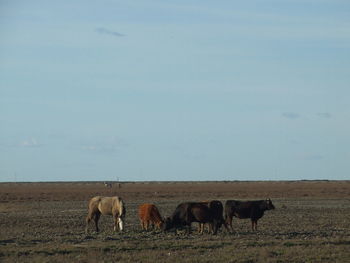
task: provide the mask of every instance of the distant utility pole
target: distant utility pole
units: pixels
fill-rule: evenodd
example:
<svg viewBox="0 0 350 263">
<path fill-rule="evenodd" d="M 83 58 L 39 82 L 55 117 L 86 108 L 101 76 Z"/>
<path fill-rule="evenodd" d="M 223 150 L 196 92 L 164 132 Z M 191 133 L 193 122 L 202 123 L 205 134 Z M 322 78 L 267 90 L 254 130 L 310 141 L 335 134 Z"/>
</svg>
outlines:
<svg viewBox="0 0 350 263">
<path fill-rule="evenodd" d="M 116 176 L 117 186 L 119 188 L 121 188 L 121 185 L 119 181 L 119 176 Z"/>
</svg>

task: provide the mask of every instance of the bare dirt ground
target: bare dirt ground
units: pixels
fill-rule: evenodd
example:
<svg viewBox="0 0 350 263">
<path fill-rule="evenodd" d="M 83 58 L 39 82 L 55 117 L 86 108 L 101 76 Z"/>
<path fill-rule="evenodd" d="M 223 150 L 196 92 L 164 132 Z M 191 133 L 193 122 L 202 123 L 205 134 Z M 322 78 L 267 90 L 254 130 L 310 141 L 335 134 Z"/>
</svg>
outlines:
<svg viewBox="0 0 350 263">
<path fill-rule="evenodd" d="M 287 182 L 190 182 L 186 183 L 174 182 L 131 183 L 113 184 L 112 188 L 107 188 L 100 182 L 44 183 L 0 183 L 0 262 L 171 262 L 350 262 L 350 181 L 289 181 Z M 271 197 L 276 209 L 272 211 L 267 211 L 264 216 L 258 223 L 258 231 L 252 233 L 249 220 L 234 219 L 235 232 L 229 233 L 223 228 L 214 236 L 207 233 L 199 234 L 194 230 L 189 236 L 183 231 L 163 233 L 157 230 L 145 232 L 141 230 L 137 216 L 137 207 L 143 203 L 155 203 L 163 216 L 169 216 L 178 204 L 183 201 L 200 201 L 214 199 L 224 202 L 229 199 L 248 200 L 263 199 Z M 112 233 L 112 217 L 100 217 L 100 233 L 95 233 L 91 224 L 89 235 L 84 232 L 88 200 L 95 195 L 117 195 L 122 197 L 127 204 L 126 229 L 123 233 Z M 198 226 L 194 222 L 193 229 Z"/>
</svg>

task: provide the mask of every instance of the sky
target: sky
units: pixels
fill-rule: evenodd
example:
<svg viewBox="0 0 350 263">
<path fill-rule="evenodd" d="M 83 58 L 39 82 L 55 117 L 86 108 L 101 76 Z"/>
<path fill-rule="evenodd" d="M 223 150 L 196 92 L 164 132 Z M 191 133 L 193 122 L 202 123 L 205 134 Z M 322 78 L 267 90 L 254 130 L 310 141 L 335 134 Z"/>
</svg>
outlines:
<svg viewBox="0 0 350 263">
<path fill-rule="evenodd" d="M 132 1 L 105 0 L 93 1 L 0 0 L 0 181 L 176 181 L 221 180 L 306 180 L 324 179 L 348 180 L 350 167 L 350 73 L 350 2 L 346 0 L 329 0 L 167 1 L 162 0 Z"/>
</svg>

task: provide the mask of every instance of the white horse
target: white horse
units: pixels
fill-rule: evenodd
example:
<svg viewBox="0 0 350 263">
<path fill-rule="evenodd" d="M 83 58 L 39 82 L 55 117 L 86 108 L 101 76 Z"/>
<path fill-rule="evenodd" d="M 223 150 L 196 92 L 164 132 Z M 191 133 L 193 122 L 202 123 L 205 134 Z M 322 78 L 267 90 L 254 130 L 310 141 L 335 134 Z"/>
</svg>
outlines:
<svg viewBox="0 0 350 263">
<path fill-rule="evenodd" d="M 86 227 L 85 231 L 88 232 L 88 226 L 91 220 L 94 220 L 96 229 L 96 232 L 99 232 L 98 223 L 99 219 L 101 215 L 112 215 L 114 220 L 114 231 L 118 230 L 123 231 L 124 227 L 124 220 L 126 211 L 124 203 L 122 199 L 118 196 L 110 197 L 97 196 L 92 198 L 89 202 L 88 208 L 89 208 L 88 214 L 86 218 Z"/>
</svg>

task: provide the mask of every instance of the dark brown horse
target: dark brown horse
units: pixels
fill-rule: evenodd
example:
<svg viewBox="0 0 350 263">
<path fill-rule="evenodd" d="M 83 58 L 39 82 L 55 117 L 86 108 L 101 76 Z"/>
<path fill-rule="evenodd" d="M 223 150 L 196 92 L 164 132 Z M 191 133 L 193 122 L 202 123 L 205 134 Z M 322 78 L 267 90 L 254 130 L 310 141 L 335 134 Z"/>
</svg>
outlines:
<svg viewBox="0 0 350 263">
<path fill-rule="evenodd" d="M 228 227 L 223 217 L 223 206 L 221 202 L 217 200 L 214 200 L 210 201 L 205 201 L 199 202 L 209 207 L 214 214 L 215 215 L 214 217 L 219 221 L 217 222 L 221 222 L 219 228 L 221 225 L 221 223 L 224 224 L 225 227 L 227 231 L 229 231 Z M 200 223 L 199 224 L 198 232 L 201 233 L 205 232 L 204 231 L 204 225 L 206 224 Z M 211 233 L 213 232 L 212 225 L 210 224 L 208 224 L 208 232 Z"/>
<path fill-rule="evenodd" d="M 212 206 L 201 203 L 195 202 L 186 202 L 178 205 L 172 215 L 166 219 L 162 227 L 162 230 L 165 231 L 175 228 L 176 229 L 187 225 L 187 232 L 190 233 L 191 231 L 191 226 L 192 222 L 196 222 L 204 224 L 207 223 L 211 225 L 212 233 L 215 235 L 222 223 L 222 209 L 221 214 L 217 214 L 217 210 L 212 208 Z"/>
<path fill-rule="evenodd" d="M 112 215 L 114 220 L 114 231 L 120 230 L 121 232 L 124 228 L 124 220 L 126 211 L 124 203 L 122 199 L 118 196 L 110 197 L 97 196 L 92 198 L 89 202 L 88 209 L 89 209 L 88 214 L 86 218 L 86 227 L 85 231 L 88 232 L 88 226 L 91 220 L 94 220 L 96 229 L 96 232 L 99 232 L 98 223 L 99 219 L 101 215 Z"/>
</svg>

